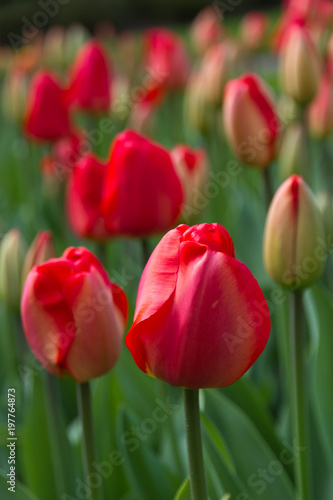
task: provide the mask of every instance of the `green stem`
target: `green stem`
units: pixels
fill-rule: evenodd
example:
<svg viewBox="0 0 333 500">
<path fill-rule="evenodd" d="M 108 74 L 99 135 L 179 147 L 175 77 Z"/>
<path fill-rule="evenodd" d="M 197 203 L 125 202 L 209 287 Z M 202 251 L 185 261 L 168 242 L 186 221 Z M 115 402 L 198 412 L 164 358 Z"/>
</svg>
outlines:
<svg viewBox="0 0 333 500">
<path fill-rule="evenodd" d="M 63 468 L 64 461 L 61 446 L 62 439 L 60 426 L 59 405 L 59 396 L 55 379 L 53 375 L 46 371 L 41 374 L 42 375 L 44 386 L 45 401 L 49 435 L 54 476 L 57 490 L 57 498 L 61 498 L 63 494 L 67 491 L 65 476 Z"/>
<path fill-rule="evenodd" d="M 273 197 L 273 190 L 271 182 L 269 167 L 268 167 L 263 170 L 264 190 L 265 190 L 266 210 L 267 212 L 268 210 L 270 205 Z"/>
<path fill-rule="evenodd" d="M 77 383 L 77 394 L 79 415 L 81 420 L 83 433 L 82 452 L 83 469 L 86 479 L 94 470 L 91 466 L 95 459 L 95 447 L 94 443 L 92 410 L 90 386 L 89 382 Z M 91 493 L 90 500 L 100 500 L 100 488 L 91 487 Z"/>
<path fill-rule="evenodd" d="M 141 243 L 142 249 L 143 267 L 145 267 L 150 257 L 149 245 L 148 244 L 148 239 L 144 238 L 141 238 Z"/>
<path fill-rule="evenodd" d="M 191 500 L 208 500 L 204 468 L 200 422 L 199 397 L 199 389 L 184 389 L 183 392 L 184 398 L 186 435 L 188 454 L 190 477 Z"/>
<path fill-rule="evenodd" d="M 311 500 L 311 495 L 309 457 L 307 406 L 305 396 L 305 389 L 304 350 L 305 339 L 304 338 L 304 327 L 303 323 L 304 315 L 302 300 L 302 292 L 296 291 L 292 293 L 291 304 L 291 334 L 290 338 L 291 370 L 291 403 L 293 422 L 293 432 L 295 436 L 299 454 L 295 458 L 295 468 L 296 484 L 299 494 L 299 500 Z"/>
</svg>

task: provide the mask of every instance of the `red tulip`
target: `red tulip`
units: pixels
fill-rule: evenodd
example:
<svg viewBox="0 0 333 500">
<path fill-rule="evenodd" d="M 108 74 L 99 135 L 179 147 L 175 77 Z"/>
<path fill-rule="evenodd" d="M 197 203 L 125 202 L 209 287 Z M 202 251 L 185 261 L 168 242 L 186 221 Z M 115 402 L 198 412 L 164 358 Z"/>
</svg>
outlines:
<svg viewBox="0 0 333 500">
<path fill-rule="evenodd" d="M 41 162 L 41 169 L 44 176 L 50 179 L 54 178 L 59 182 L 67 178 L 73 168 L 74 165 L 82 155 L 83 135 L 79 132 L 72 132 L 67 136 L 56 141 L 53 145 L 51 153 L 44 156 Z"/>
<path fill-rule="evenodd" d="M 130 117 L 130 121 L 131 127 L 139 131 L 143 131 L 149 129 L 152 124 L 155 112 L 164 100 L 165 94 L 165 89 L 163 84 L 155 83 L 153 87 L 148 89 L 144 92 L 142 96 L 133 106 Z"/>
<path fill-rule="evenodd" d="M 111 80 L 110 64 L 104 51 L 101 45 L 96 40 L 90 40 L 83 45 L 79 51 L 74 62 L 71 70 L 69 87 L 68 92 L 68 100 L 71 105 L 81 110 L 92 112 L 108 111 L 110 106 L 111 95 L 110 97 Z"/>
<path fill-rule="evenodd" d="M 184 87 L 188 78 L 190 70 L 190 63 L 189 58 L 182 40 L 170 30 L 155 28 L 148 31 L 145 38 L 146 46 L 146 63 L 151 73 L 155 75 L 157 81 L 163 81 L 168 89 L 175 90 Z"/>
<path fill-rule="evenodd" d="M 267 33 L 269 21 L 267 14 L 259 11 L 252 11 L 247 14 L 242 18 L 241 25 L 241 37 L 247 48 L 254 50 L 257 50 L 263 47 Z"/>
<path fill-rule="evenodd" d="M 66 250 L 61 258 L 53 259 L 33 268 L 27 278 L 23 292 L 21 304 L 22 319 L 25 333 L 28 343 L 36 357 L 47 370 L 58 376 L 63 376 L 69 373 L 77 382 L 83 382 L 107 373 L 117 361 L 121 351 L 123 333 L 127 317 L 127 298 L 122 289 L 110 281 L 106 272 L 94 255 L 85 248 L 71 248 Z"/>
<path fill-rule="evenodd" d="M 29 136 L 44 140 L 56 140 L 70 133 L 70 124 L 67 103 L 66 105 L 65 94 L 61 88 L 56 76 L 52 73 L 47 71 L 39 71 L 34 77 L 31 82 L 28 95 L 24 121 L 24 127 L 26 132 Z"/>
<path fill-rule="evenodd" d="M 164 231 L 173 226 L 182 208 L 183 194 L 181 184 L 174 168 L 170 154 L 166 149 L 134 131 L 128 130 L 117 135 L 111 146 L 102 199 L 102 212 L 106 217 L 107 228 L 110 233 L 141 236 Z"/>
<path fill-rule="evenodd" d="M 191 36 L 194 46 L 198 52 L 202 54 L 212 45 L 220 41 L 224 34 L 222 25 L 216 10 L 213 6 L 208 6 L 201 10 L 193 22 L 191 28 Z"/>
<path fill-rule="evenodd" d="M 308 116 L 309 128 L 311 132 L 315 137 L 322 138 L 329 136 L 333 131 L 333 88 L 330 75 L 324 74 L 320 83 L 317 95 L 308 108 Z"/>
<path fill-rule="evenodd" d="M 101 212 L 100 207 L 103 189 L 103 185 L 106 173 L 106 164 L 92 154 L 81 158 L 74 166 L 72 173 L 69 180 L 67 191 L 67 214 L 70 225 L 75 233 L 80 237 L 101 240 L 106 239 L 109 235 L 106 229 L 105 219 Z"/>
<path fill-rule="evenodd" d="M 273 159 L 278 135 L 279 123 L 273 102 L 265 84 L 258 75 L 248 74 L 233 80 L 229 81 L 225 89 L 223 114 L 225 130 L 228 139 L 235 152 L 241 161 L 249 165 L 256 166 L 260 168 L 266 168 Z"/>
<path fill-rule="evenodd" d="M 223 227 L 215 223 L 192 226 L 182 225 L 168 232 L 156 247 L 145 268 L 140 282 L 133 326 L 126 337 L 125 342 L 139 368 L 146 373 L 173 385 L 190 388 L 225 387 L 239 379 L 253 364 L 264 349 L 270 333 L 270 315 L 264 296 L 257 282 L 247 267 L 235 258 L 234 247 L 230 235 Z"/>
</svg>

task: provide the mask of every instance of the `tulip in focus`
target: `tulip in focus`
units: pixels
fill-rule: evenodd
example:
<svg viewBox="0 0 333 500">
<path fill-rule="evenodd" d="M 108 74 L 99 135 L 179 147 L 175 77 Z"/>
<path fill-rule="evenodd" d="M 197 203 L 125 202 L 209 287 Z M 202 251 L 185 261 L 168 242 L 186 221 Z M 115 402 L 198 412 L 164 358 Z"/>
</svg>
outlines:
<svg viewBox="0 0 333 500">
<path fill-rule="evenodd" d="M 57 376 L 71 375 L 76 381 L 81 383 L 103 375 L 113 368 L 119 357 L 122 345 L 122 339 L 127 317 L 127 298 L 122 289 L 110 281 L 106 272 L 94 255 L 85 248 L 71 248 L 66 250 L 61 258 L 53 259 L 33 268 L 28 275 L 23 292 L 21 304 L 22 321 L 27 341 L 35 356 L 48 371 Z"/>
<path fill-rule="evenodd" d="M 24 261 L 22 273 L 22 283 L 23 287 L 28 274 L 33 267 L 34 266 L 39 265 L 52 258 L 56 257 L 56 252 L 52 234 L 50 231 L 40 231 L 36 236 L 29 248 Z"/>
<path fill-rule="evenodd" d="M 183 190 L 185 194 L 185 200 L 182 211 L 184 216 L 186 210 L 186 215 L 191 215 L 194 209 L 195 212 L 194 199 L 196 194 L 203 187 L 208 175 L 208 160 L 205 151 L 201 148 L 194 149 L 184 144 L 180 144 L 171 150 L 171 154 L 175 167 L 177 173 L 182 184 Z"/>
<path fill-rule="evenodd" d="M 16 228 L 9 231 L 4 237 L 1 242 L 0 249 L 0 295 L 7 307 L 14 309 L 19 309 L 22 287 L 22 281 L 21 281 L 23 265 L 27 248 L 26 243 L 20 231 Z"/>
<path fill-rule="evenodd" d="M 239 379 L 252 365 L 264 349 L 270 333 L 270 314 L 263 294 L 257 282 L 247 267 L 236 259 L 232 239 L 223 227 L 216 223 L 193 226 L 181 225 L 167 233 L 154 250 L 143 272 L 139 286 L 134 322 L 125 340 L 135 362 L 143 372 L 174 385 L 192 389 L 225 387 Z"/>
<path fill-rule="evenodd" d="M 265 84 L 261 78 L 253 74 L 247 74 L 236 79 L 229 81 L 225 88 L 223 110 L 223 117 L 225 132 L 231 146 L 238 157 L 245 164 L 262 168 L 267 168 L 275 155 L 276 143 L 278 138 L 279 122 L 272 98 Z"/>
<path fill-rule="evenodd" d="M 288 29 L 283 39 L 283 44 L 281 48 L 281 58 L 280 63 L 281 81 L 284 91 L 294 99 L 298 103 L 302 105 L 307 105 L 316 95 L 318 90 L 321 74 L 321 65 L 319 55 L 309 32 L 306 28 L 299 23 L 295 22 Z"/>
<path fill-rule="evenodd" d="M 71 106 L 80 110 L 93 113 L 109 111 L 111 98 L 110 94 L 111 84 L 111 70 L 110 63 L 104 50 L 100 43 L 94 40 L 90 40 L 83 45 L 79 51 L 73 63 L 70 74 L 70 78 L 68 92 L 68 100 Z"/>
<path fill-rule="evenodd" d="M 324 227 L 322 217 L 312 192 L 301 177 L 293 175 L 282 184 L 275 194 L 269 209 L 267 216 L 264 235 L 264 261 L 267 272 L 274 281 L 294 291 L 310 286 L 322 275 L 325 265 L 327 254 Z"/>
<path fill-rule="evenodd" d="M 176 173 L 170 154 L 165 148 L 143 136 L 131 130 L 126 130 L 116 136 L 111 146 L 102 198 L 101 209 L 105 217 L 108 232 L 111 234 L 139 236 L 144 236 L 165 231 L 174 225 L 181 211 L 183 200 L 183 193 L 180 181 Z"/>
<path fill-rule="evenodd" d="M 253 11 L 245 15 L 242 19 L 240 29 L 241 33 L 241 38 L 246 48 L 255 51 L 261 49 L 264 45 L 267 33 L 268 28 L 269 20 L 268 16 L 264 13 L 259 11 Z"/>
<path fill-rule="evenodd" d="M 75 164 L 68 183 L 66 199 L 67 214 L 70 225 L 75 234 L 83 238 L 88 238 L 99 241 L 104 240 L 110 236 L 106 228 L 105 217 L 102 215 L 100 207 L 102 198 L 103 189 L 106 173 L 106 164 L 99 159 L 92 153 L 81 158 Z"/>
<path fill-rule="evenodd" d="M 327 74 L 325 74 L 322 79 L 320 84 L 318 93 L 317 95 L 310 105 L 308 111 L 308 120 L 310 132 L 314 137 L 322 139 L 331 135 L 333 131 L 333 91 L 331 77 Z"/>
<path fill-rule="evenodd" d="M 157 81 L 163 81 L 166 87 L 170 90 L 177 90 L 184 87 L 188 78 L 190 70 L 190 61 L 184 44 L 181 38 L 168 29 L 155 28 L 147 31 L 145 38 L 146 65 L 150 73 L 154 74 Z"/>
<path fill-rule="evenodd" d="M 68 109 L 64 92 L 60 86 L 56 76 L 52 73 L 47 71 L 38 71 L 30 83 L 24 120 L 24 127 L 27 134 L 31 137 L 42 140 L 56 140 L 70 133 L 70 125 Z"/>
</svg>

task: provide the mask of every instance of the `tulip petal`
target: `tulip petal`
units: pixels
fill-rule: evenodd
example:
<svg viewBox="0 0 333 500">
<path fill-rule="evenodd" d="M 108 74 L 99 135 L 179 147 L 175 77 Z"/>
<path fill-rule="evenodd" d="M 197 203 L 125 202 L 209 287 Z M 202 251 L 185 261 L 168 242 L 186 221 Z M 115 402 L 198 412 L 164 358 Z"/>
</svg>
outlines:
<svg viewBox="0 0 333 500">
<path fill-rule="evenodd" d="M 223 253 L 209 250 L 193 255 L 193 242 L 185 242 L 181 244 L 180 261 L 175 291 L 157 312 L 144 320 L 140 318 L 136 320 L 126 339 L 127 345 L 131 344 L 131 351 L 135 361 L 142 370 L 177 386 L 182 386 L 190 388 L 209 387 L 224 387 L 234 382 L 244 374 L 257 358 L 265 347 L 270 331 L 270 317 L 268 307 L 259 285 L 247 267 L 235 259 Z"/>
<path fill-rule="evenodd" d="M 61 376 L 62 372 L 60 365 L 71 344 L 73 336 L 71 333 L 74 325 L 73 316 L 67 305 L 63 300 L 61 293 L 54 286 L 54 282 L 45 274 L 38 272 L 38 267 L 31 271 L 28 275 L 23 292 L 21 304 L 22 318 L 24 328 L 27 340 L 29 345 L 36 357 L 47 370 L 56 375 Z M 45 300 L 40 300 L 43 294 L 42 291 L 44 291 Z"/>
<path fill-rule="evenodd" d="M 107 373 L 114 366 L 121 352 L 122 325 L 119 320 L 119 315 L 115 307 L 110 287 L 105 285 L 104 280 L 97 269 L 92 267 L 89 273 L 77 273 L 65 283 L 63 292 L 68 304 L 72 311 L 77 329 L 76 335 L 65 360 L 65 365 L 70 374 L 80 383 Z"/>
</svg>

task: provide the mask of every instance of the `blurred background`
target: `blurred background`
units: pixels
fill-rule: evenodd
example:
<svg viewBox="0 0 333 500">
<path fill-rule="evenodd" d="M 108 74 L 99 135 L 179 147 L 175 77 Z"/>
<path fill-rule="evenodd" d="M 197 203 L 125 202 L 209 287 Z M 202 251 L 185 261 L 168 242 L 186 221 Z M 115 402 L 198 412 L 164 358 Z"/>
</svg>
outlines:
<svg viewBox="0 0 333 500">
<path fill-rule="evenodd" d="M 21 34 L 23 25 L 28 21 L 33 22 L 33 18 L 38 11 L 53 13 L 49 15 L 47 23 L 43 26 L 43 15 L 38 19 L 42 30 L 56 24 L 61 24 L 67 26 L 74 22 L 83 23 L 91 32 L 98 23 L 109 21 L 116 30 L 123 30 L 150 26 L 152 25 L 168 23 L 175 24 L 189 22 L 204 7 L 215 3 L 203 0 L 139 0 L 95 0 L 93 3 L 89 0 L 1 0 L 0 5 L 0 39 L 2 43 L 8 43 L 8 32 L 14 32 L 17 36 Z M 257 9 L 265 10 L 279 5 L 283 2 L 276 0 L 216 0 L 215 4 L 220 8 L 224 8 L 226 17 L 242 14 L 250 10 Z"/>
</svg>

